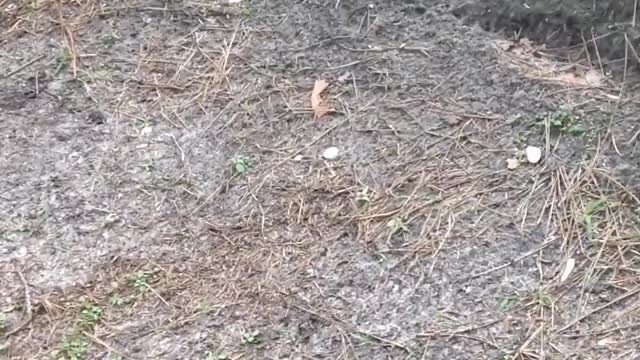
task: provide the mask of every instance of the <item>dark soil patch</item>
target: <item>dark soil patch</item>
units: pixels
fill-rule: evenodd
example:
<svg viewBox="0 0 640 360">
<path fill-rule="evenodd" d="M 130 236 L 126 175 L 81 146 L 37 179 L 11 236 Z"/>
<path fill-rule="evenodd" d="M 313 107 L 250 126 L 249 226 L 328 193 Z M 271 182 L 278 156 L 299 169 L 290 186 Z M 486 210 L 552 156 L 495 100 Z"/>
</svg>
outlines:
<svg viewBox="0 0 640 360">
<path fill-rule="evenodd" d="M 633 358 L 640 344 L 636 336 L 638 305 L 638 232 L 636 95 L 610 78 L 609 85 L 576 87 L 533 80 L 500 62 L 494 44 L 501 36 L 464 25 L 453 14 L 463 2 L 439 1 L 252 1 L 231 5 L 146 0 L 110 2 L 43 2 L 35 7 L 7 1 L 0 50 L 0 263 L 2 354 L 8 358 L 183 359 L 308 359 L 562 359 Z M 335 110 L 315 120 L 308 104 L 315 79 L 326 79 L 331 85 L 323 95 Z M 527 144 L 542 147 L 545 153 L 542 163 L 528 165 L 521 154 Z M 585 132 L 574 134 L 555 120 L 561 111 L 568 111 Z M 329 161 L 320 155 L 329 145 L 340 148 L 340 158 Z M 520 168 L 507 170 L 506 159 L 520 159 Z M 240 158 L 247 171 L 233 170 Z M 576 269 L 562 276 L 571 260 Z"/>
<path fill-rule="evenodd" d="M 637 53 L 640 48 L 640 34 L 636 25 L 636 2 L 632 0 L 615 1 L 561 0 L 537 0 L 522 2 L 494 0 L 468 2 L 454 9 L 453 14 L 469 23 L 478 23 L 484 30 L 504 32 L 508 36 L 526 37 L 551 47 L 563 49 L 586 50 L 596 66 L 600 65 L 617 74 L 622 74 L 625 69 L 632 68 L 636 69 L 640 63 Z"/>
</svg>

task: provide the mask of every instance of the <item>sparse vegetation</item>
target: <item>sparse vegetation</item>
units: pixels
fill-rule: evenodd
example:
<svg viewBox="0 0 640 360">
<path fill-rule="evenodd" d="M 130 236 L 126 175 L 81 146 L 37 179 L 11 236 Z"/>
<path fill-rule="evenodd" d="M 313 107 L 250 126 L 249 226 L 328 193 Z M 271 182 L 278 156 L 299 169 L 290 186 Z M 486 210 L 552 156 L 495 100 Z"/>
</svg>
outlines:
<svg viewBox="0 0 640 360">
<path fill-rule="evenodd" d="M 243 174 L 247 173 L 250 169 L 251 168 L 251 164 L 250 159 L 244 156 L 240 156 L 231 161 L 233 162 L 232 163 L 233 169 L 237 174 Z"/>
<path fill-rule="evenodd" d="M 114 292 L 110 295 L 109 300 L 110 304 L 114 306 L 118 306 L 118 307 L 123 305 L 126 303 L 126 299 L 124 298 L 119 294 L 115 292 Z"/>
<path fill-rule="evenodd" d="M 552 303 L 552 302 L 551 298 L 547 292 L 544 288 L 538 288 L 537 293 L 536 291 L 535 301 L 536 305 L 540 307 L 547 308 L 551 307 Z"/>
<path fill-rule="evenodd" d="M 150 277 L 150 273 L 145 271 L 139 271 L 129 275 L 128 280 L 131 286 L 139 292 L 144 292 L 148 287 L 148 281 Z"/>
<path fill-rule="evenodd" d="M 588 240 L 591 241 L 593 240 L 594 232 L 593 216 L 605 209 L 606 205 L 606 200 L 602 199 L 596 199 L 588 202 L 583 210 L 582 217 L 582 222 Z"/>
<path fill-rule="evenodd" d="M 213 352 L 207 352 L 206 356 L 206 360 L 228 360 L 230 359 L 229 356 L 223 353 Z"/>
<path fill-rule="evenodd" d="M 260 342 L 260 332 L 257 330 L 253 331 L 251 331 L 242 333 L 241 338 L 241 342 L 243 345 L 252 344 L 256 344 Z"/>
<path fill-rule="evenodd" d="M 92 301 L 84 297 L 81 302 L 80 317 L 80 323 L 85 326 L 89 326 L 90 327 L 95 325 L 100 318 L 103 312 L 102 308 L 100 307 Z"/>
<path fill-rule="evenodd" d="M 356 194 L 355 202 L 357 207 L 362 207 L 367 205 L 370 201 L 370 200 L 367 187 L 360 191 Z"/>
<path fill-rule="evenodd" d="M 548 124 L 552 128 L 556 129 L 563 132 L 566 132 L 572 135 L 577 136 L 584 134 L 588 130 L 580 123 L 578 118 L 574 114 L 571 110 L 562 110 L 551 114 L 547 114 L 544 118 L 544 122 Z"/>
<path fill-rule="evenodd" d="M 57 71 L 59 71 L 69 66 L 70 65 L 72 60 L 73 60 L 73 56 L 71 52 L 67 47 L 60 49 L 59 54 L 57 59 L 58 67 Z"/>
<path fill-rule="evenodd" d="M 409 230 L 406 224 L 402 218 L 395 216 L 397 217 L 393 217 L 387 224 L 387 226 L 391 231 L 392 235 L 397 233 L 408 232 Z"/>
<path fill-rule="evenodd" d="M 78 336 L 71 338 L 63 338 L 59 351 L 57 353 L 58 359 L 63 360 L 83 360 L 86 353 L 88 344 L 83 336 Z"/>
</svg>

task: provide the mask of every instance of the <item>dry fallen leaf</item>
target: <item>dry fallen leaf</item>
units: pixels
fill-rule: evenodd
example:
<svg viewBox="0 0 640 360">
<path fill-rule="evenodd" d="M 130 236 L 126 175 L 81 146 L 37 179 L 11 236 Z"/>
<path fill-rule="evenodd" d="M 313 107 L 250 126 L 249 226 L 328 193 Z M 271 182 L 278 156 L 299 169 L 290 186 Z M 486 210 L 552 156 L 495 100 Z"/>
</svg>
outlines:
<svg viewBox="0 0 640 360">
<path fill-rule="evenodd" d="M 602 86 L 604 82 L 603 75 L 598 71 L 594 69 L 590 69 L 584 76 L 587 83 L 592 86 Z"/>
<path fill-rule="evenodd" d="M 609 345 L 614 344 L 616 343 L 615 339 L 614 339 L 610 337 L 608 338 L 604 338 L 598 341 L 597 344 L 599 346 L 605 346 Z"/>
<path fill-rule="evenodd" d="M 329 84 L 326 80 L 320 79 L 315 81 L 311 96 L 311 106 L 314 112 L 316 119 L 321 117 L 330 111 L 330 109 L 322 99 L 320 95 L 328 86 Z"/>
<path fill-rule="evenodd" d="M 575 259 L 570 257 L 567 261 L 561 276 L 560 281 L 561 282 L 565 282 L 569 277 L 575 266 Z"/>
<path fill-rule="evenodd" d="M 506 160 L 507 164 L 507 168 L 510 170 L 514 170 L 517 169 L 520 165 L 520 164 L 519 160 L 511 158 L 510 158 Z"/>
<path fill-rule="evenodd" d="M 563 73 L 558 75 L 553 79 L 562 82 L 568 85 L 581 86 L 586 86 L 590 85 L 585 79 L 578 77 L 576 74 L 568 72 L 567 73 Z"/>
</svg>

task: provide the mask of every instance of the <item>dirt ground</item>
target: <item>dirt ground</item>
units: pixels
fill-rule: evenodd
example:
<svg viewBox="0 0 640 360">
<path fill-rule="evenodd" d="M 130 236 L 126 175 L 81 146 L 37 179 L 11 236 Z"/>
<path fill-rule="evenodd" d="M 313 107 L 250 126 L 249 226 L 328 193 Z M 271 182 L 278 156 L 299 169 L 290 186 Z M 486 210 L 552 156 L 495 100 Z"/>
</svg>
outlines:
<svg viewBox="0 0 640 360">
<path fill-rule="evenodd" d="M 634 47 L 597 52 L 601 33 L 584 34 L 581 24 L 563 30 L 566 42 L 540 44 L 552 31 L 528 20 L 541 17 L 491 13 L 477 7 L 460 11 L 463 1 L 427 0 L 420 1 L 352 0 L 245 1 L 224 5 L 214 1 L 0 0 L 0 359 L 640 359 L 640 192 L 638 148 L 640 101 L 634 79 Z M 310 102 L 311 91 L 319 78 L 330 83 L 321 96 L 332 111 L 316 118 Z M 533 165 L 526 160 L 526 146 L 541 148 L 543 160 Z M 323 159 L 323 151 L 333 145 L 341 151 L 336 159 Z M 523 30 L 518 41 L 512 31 L 520 22 Z"/>
</svg>

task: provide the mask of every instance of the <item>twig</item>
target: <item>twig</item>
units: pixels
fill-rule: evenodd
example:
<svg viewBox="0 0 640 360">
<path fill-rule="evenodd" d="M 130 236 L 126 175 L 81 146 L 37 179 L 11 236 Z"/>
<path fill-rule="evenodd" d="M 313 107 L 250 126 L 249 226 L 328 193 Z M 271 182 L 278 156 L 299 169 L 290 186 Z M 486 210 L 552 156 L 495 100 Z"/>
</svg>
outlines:
<svg viewBox="0 0 640 360">
<path fill-rule="evenodd" d="M 33 317 L 32 307 L 31 302 L 31 298 L 27 281 L 23 274 L 21 270 L 19 270 L 16 265 L 16 269 L 15 271 L 18 275 L 23 285 L 24 289 L 25 304 L 27 313 L 27 317 L 22 323 L 12 330 L 3 335 L 6 337 L 8 337 L 20 331 L 32 321 Z"/>
<path fill-rule="evenodd" d="M 109 351 L 121 357 L 122 358 L 130 358 L 132 357 L 126 356 L 121 352 L 113 348 L 113 347 L 91 334 L 86 331 L 82 331 L 82 334 L 93 342 L 103 347 Z"/>
<path fill-rule="evenodd" d="M 27 67 L 44 58 L 46 56 L 42 55 L 41 55 L 27 62 L 16 69 L 2 76 L 2 79 L 6 79 L 12 76 L 21 71 Z"/>
<path fill-rule="evenodd" d="M 501 321 L 503 319 L 496 319 L 482 324 L 471 326 L 466 327 L 455 330 L 451 332 L 441 333 L 424 333 L 416 334 L 417 337 L 431 337 L 435 336 L 452 337 L 469 332 L 472 332 L 486 327 L 491 326 Z"/>
<path fill-rule="evenodd" d="M 472 275 L 463 281 L 468 281 L 488 274 L 502 269 L 507 267 L 518 261 L 520 261 L 527 257 L 528 257 L 536 253 L 545 248 L 550 244 L 556 240 L 555 238 L 545 242 L 536 248 L 522 255 L 517 258 L 498 266 L 476 274 L 472 274 Z"/>
<path fill-rule="evenodd" d="M 332 315 L 331 318 L 320 314 L 312 310 L 293 304 L 291 305 L 297 309 L 312 315 L 328 323 L 338 322 L 348 327 L 353 331 L 372 338 L 380 342 L 397 348 L 403 350 L 408 353 L 411 354 L 410 350 L 404 346 L 396 342 L 392 341 L 371 333 L 362 330 L 355 326 L 344 321 L 339 319 Z"/>
<path fill-rule="evenodd" d="M 568 324 L 564 327 L 559 330 L 559 332 L 563 332 L 574 326 L 583 320 L 596 313 L 616 303 L 626 299 L 636 294 L 640 293 L 640 287 L 639 287 L 626 293 L 614 299 L 609 302 L 590 311 L 579 317 Z"/>
</svg>

